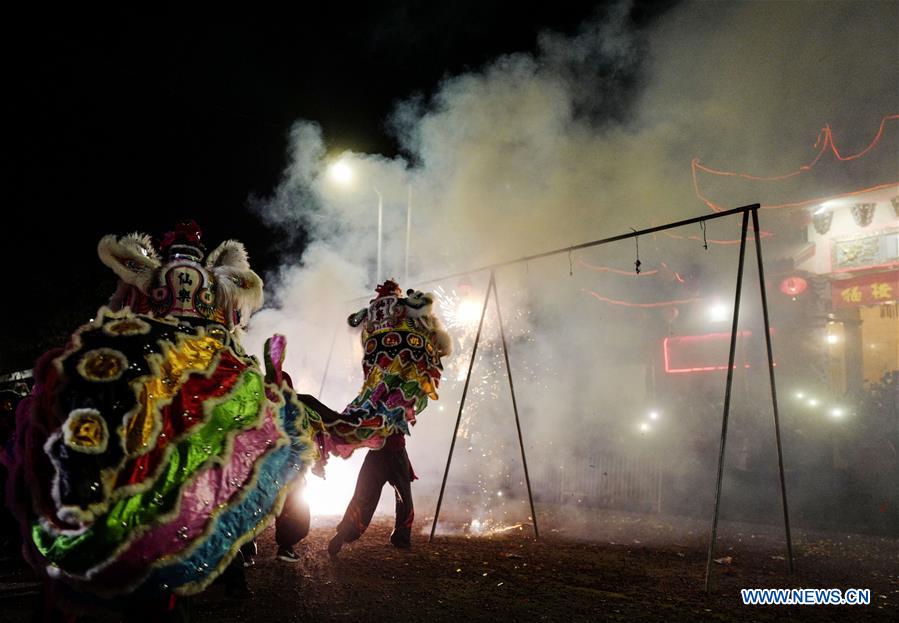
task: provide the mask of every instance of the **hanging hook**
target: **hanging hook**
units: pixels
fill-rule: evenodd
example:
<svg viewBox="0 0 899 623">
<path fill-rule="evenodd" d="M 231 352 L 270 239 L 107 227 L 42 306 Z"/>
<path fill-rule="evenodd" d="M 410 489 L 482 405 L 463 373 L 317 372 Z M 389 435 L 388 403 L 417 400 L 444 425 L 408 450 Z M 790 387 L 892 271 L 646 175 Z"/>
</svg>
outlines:
<svg viewBox="0 0 899 623">
<path fill-rule="evenodd" d="M 642 263 L 639 258 L 639 243 L 638 236 L 635 236 L 634 240 L 635 240 L 636 251 L 635 270 L 637 275 L 639 275 L 641 271 L 641 265 Z M 631 228 L 636 235 L 637 229 Z"/>
<path fill-rule="evenodd" d="M 702 231 L 703 237 L 703 246 L 705 250 L 708 250 L 708 243 L 707 238 L 706 225 L 705 221 L 700 221 L 700 226 Z"/>
<path fill-rule="evenodd" d="M 568 252 L 569 268 L 569 276 L 573 276 L 572 256 L 572 252 L 570 248 L 569 248 Z"/>
</svg>

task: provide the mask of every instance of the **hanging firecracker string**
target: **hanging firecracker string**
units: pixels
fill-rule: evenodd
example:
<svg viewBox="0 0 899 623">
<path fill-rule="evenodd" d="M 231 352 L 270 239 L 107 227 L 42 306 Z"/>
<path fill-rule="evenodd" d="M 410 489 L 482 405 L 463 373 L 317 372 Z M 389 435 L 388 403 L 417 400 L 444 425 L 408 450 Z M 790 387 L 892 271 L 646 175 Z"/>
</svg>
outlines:
<svg viewBox="0 0 899 623">
<path fill-rule="evenodd" d="M 635 271 L 638 276 L 641 271 L 640 266 L 641 268 L 641 261 L 639 258 L 639 236 L 635 236 L 634 238 L 636 250 L 636 259 L 634 263 L 635 267 Z M 636 229 L 631 228 L 634 233 L 638 233 Z"/>
</svg>

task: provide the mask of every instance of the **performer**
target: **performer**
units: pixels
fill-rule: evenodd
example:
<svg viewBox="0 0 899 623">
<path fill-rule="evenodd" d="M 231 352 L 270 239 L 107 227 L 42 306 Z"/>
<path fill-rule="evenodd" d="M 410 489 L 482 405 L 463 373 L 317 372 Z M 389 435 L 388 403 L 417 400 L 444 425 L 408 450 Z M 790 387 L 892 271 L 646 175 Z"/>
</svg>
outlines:
<svg viewBox="0 0 899 623">
<path fill-rule="evenodd" d="M 242 545 L 259 533 L 280 510 L 290 486 L 318 454 L 313 435 L 321 424 L 281 377 L 280 356 L 267 357 L 271 365 L 264 378 L 257 359 L 246 355 L 240 343 L 241 328 L 262 302 L 262 281 L 250 268 L 244 247 L 236 241 L 226 241 L 207 256 L 199 228 L 193 222 L 179 226 L 155 247 L 147 236 L 104 237 L 97 248 L 101 259 L 121 280 L 109 306 L 100 309 L 92 321 L 76 330 L 66 347 L 45 355 L 35 369 L 36 390 L 21 404 L 8 500 L 19 520 L 28 561 L 65 598 L 81 603 L 88 594 L 111 603 L 158 603 L 170 595 L 191 595 L 203 590 L 228 567 Z M 283 350 L 283 337 L 270 341 L 266 348 Z"/>
<path fill-rule="evenodd" d="M 442 366 L 440 359 L 452 353 L 451 339 L 432 312 L 433 295 L 410 290 L 402 298 L 402 291 L 394 281 L 389 280 L 376 288 L 377 296 L 368 307 L 350 316 L 348 321 L 351 326 L 362 326 L 364 384 L 358 396 L 335 421 L 323 416 L 328 434 L 323 441 L 325 449 L 340 456 L 349 456 L 356 447 L 370 447 L 359 474 L 353 498 L 328 547 L 330 556 L 337 556 L 344 543 L 358 539 L 370 523 L 384 484 L 389 482 L 394 488 L 396 500 L 396 522 L 390 541 L 395 547 L 406 548 L 411 547 L 411 529 L 414 516 L 411 483 L 416 478 L 405 448 L 405 438 L 416 421 L 416 415 L 426 407 L 429 399 L 436 399 Z"/>
<path fill-rule="evenodd" d="M 309 504 L 304 495 L 306 484 L 306 475 L 301 475 L 295 481 L 286 495 L 283 507 L 275 522 L 275 539 L 277 546 L 276 559 L 293 564 L 299 562 L 302 558 L 295 548 L 308 534 L 311 526 L 311 513 Z M 255 540 L 244 545 L 240 550 L 242 567 L 247 568 L 255 565 L 255 558 L 258 553 L 258 547 Z M 249 592 L 244 575 L 235 571 L 228 576 L 232 580 L 225 585 L 230 587 L 231 592 L 245 594 Z M 275 366 L 270 360 L 266 360 L 266 369 L 282 369 L 285 352 L 283 348 L 278 352 L 281 359 Z M 289 374 L 282 371 L 281 376 L 288 386 L 293 390 L 293 383 Z M 271 357 L 273 349 L 269 346 L 266 350 L 267 359 Z M 298 396 L 299 400 L 303 401 L 303 396 Z"/>
</svg>

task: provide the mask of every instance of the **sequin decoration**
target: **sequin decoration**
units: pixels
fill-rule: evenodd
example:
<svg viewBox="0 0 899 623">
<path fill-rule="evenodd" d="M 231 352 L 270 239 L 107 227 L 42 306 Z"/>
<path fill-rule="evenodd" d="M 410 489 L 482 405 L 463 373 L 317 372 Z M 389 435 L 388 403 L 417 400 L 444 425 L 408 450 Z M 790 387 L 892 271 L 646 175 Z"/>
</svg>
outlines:
<svg viewBox="0 0 899 623">
<path fill-rule="evenodd" d="M 117 380 L 128 366 L 128 362 L 123 353 L 109 348 L 100 348 L 88 352 L 83 355 L 78 365 L 78 371 L 82 377 L 89 381 L 100 382 L 109 382 Z"/>
<path fill-rule="evenodd" d="M 103 330 L 107 335 L 114 336 L 131 336 L 147 334 L 150 330 L 150 325 L 136 317 L 121 320 L 110 323 L 103 326 Z"/>
<path fill-rule="evenodd" d="M 63 426 L 64 441 L 67 446 L 79 452 L 92 453 L 92 454 L 105 452 L 108 441 L 108 432 L 106 424 L 99 411 L 89 408 L 75 409 L 70 413 Z"/>
</svg>

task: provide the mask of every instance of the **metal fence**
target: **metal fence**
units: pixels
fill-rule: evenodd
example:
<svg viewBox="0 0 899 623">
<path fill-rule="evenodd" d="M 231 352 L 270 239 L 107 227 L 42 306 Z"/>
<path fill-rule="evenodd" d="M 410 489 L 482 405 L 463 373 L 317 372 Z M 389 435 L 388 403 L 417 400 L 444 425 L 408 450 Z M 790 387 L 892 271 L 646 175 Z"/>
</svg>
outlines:
<svg viewBox="0 0 899 623">
<path fill-rule="evenodd" d="M 662 508 L 663 474 L 662 460 L 609 454 L 566 461 L 559 465 L 539 464 L 533 476 L 533 489 L 541 500 L 562 504 L 578 504 L 586 506 L 660 513 Z"/>
</svg>

